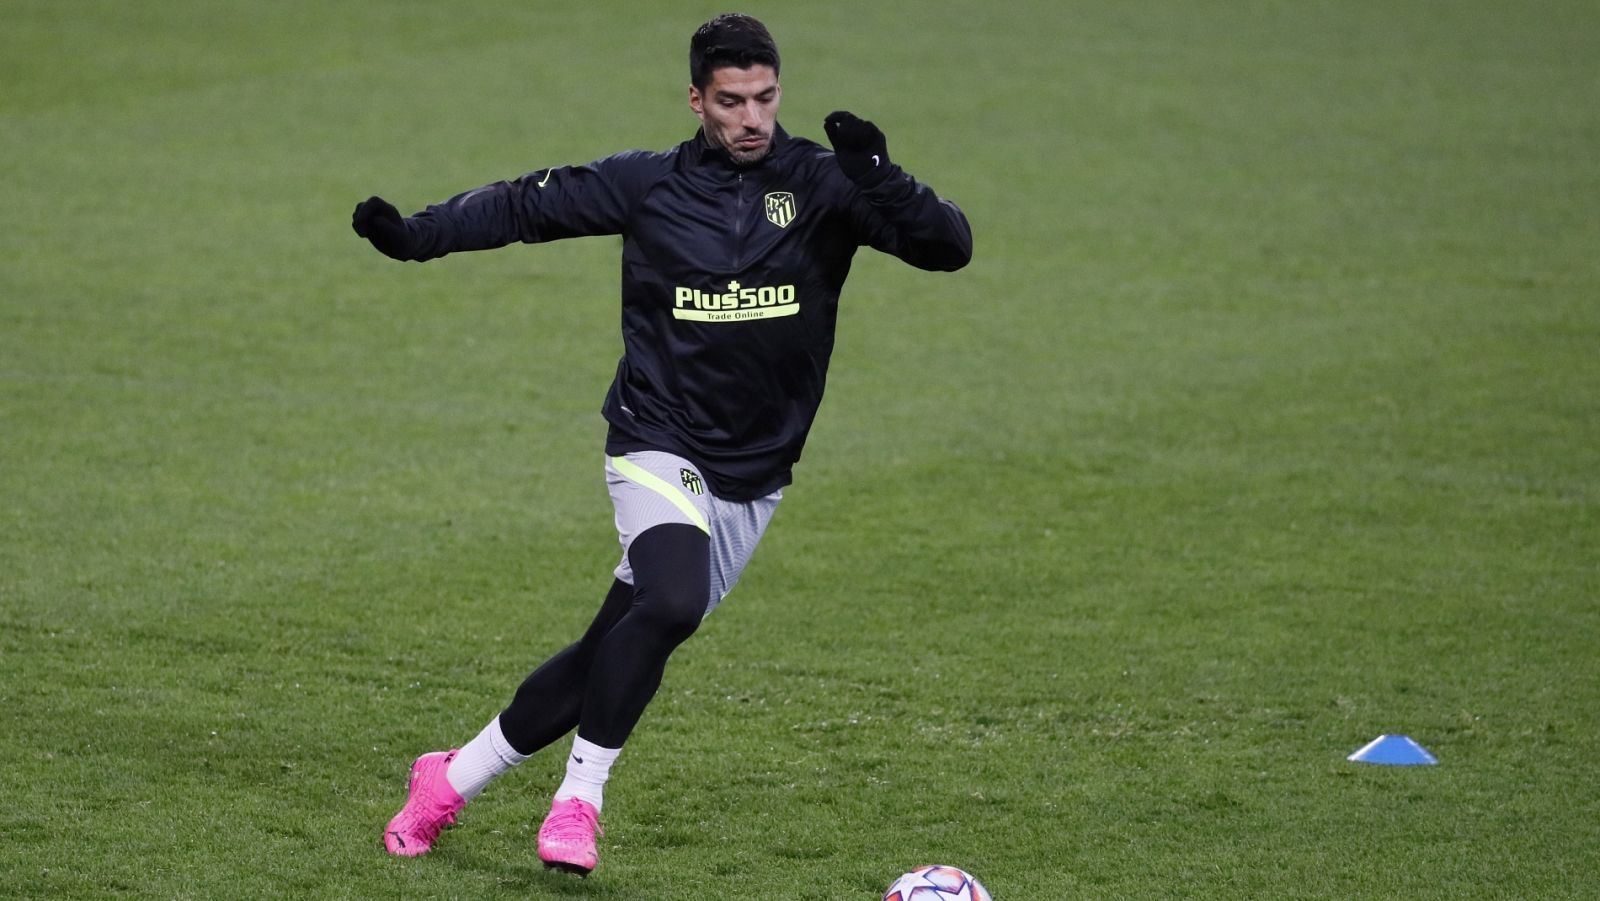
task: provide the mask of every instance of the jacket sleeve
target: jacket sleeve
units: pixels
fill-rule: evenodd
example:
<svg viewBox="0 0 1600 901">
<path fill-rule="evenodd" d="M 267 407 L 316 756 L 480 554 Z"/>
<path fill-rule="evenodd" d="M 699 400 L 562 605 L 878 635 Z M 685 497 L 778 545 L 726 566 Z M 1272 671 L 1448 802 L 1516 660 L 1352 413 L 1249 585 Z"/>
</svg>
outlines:
<svg viewBox="0 0 1600 901">
<path fill-rule="evenodd" d="M 532 172 L 513 180 L 492 183 L 430 206 L 405 221 L 412 240 L 412 259 L 420 261 L 434 259 L 454 252 L 493 249 L 517 242 L 538 243 L 571 237 L 618 234 L 623 230 L 637 194 L 642 154 L 629 151 L 585 165 L 556 167 Z"/>
<path fill-rule="evenodd" d="M 916 180 L 897 166 L 891 165 L 883 178 L 869 185 L 857 185 L 849 207 L 861 243 L 897 257 L 914 267 L 934 271 L 954 271 L 966 265 L 972 257 L 972 237 L 968 219 L 955 203 L 938 197 L 932 189 Z"/>
</svg>

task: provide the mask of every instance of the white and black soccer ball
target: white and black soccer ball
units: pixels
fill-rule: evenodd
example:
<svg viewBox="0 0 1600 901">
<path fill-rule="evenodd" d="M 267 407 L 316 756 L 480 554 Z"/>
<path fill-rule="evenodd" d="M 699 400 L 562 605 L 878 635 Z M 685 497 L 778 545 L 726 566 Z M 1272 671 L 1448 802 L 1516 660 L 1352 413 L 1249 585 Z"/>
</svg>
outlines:
<svg viewBox="0 0 1600 901">
<path fill-rule="evenodd" d="M 942 865 L 922 867 L 902 875 L 890 885 L 881 901 L 992 901 L 992 896 L 972 875 L 957 867 Z"/>
</svg>

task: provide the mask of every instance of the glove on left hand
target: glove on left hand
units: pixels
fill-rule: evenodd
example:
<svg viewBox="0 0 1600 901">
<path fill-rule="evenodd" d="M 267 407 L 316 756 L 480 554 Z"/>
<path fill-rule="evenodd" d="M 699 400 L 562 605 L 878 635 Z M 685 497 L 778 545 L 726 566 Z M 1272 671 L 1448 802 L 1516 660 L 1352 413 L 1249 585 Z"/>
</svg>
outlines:
<svg viewBox="0 0 1600 901">
<path fill-rule="evenodd" d="M 833 146 L 838 164 L 846 176 L 858 183 L 878 173 L 885 172 L 890 164 L 885 137 L 882 131 L 870 121 L 862 119 L 847 111 L 835 111 L 827 116 L 824 123 L 825 132 Z"/>
</svg>

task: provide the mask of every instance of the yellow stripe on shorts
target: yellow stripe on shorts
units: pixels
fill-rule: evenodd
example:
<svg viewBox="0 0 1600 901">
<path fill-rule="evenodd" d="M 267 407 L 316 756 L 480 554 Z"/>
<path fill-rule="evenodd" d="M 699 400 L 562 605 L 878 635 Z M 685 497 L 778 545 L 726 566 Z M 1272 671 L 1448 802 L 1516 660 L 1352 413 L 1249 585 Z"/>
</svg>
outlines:
<svg viewBox="0 0 1600 901">
<path fill-rule="evenodd" d="M 709 535 L 709 526 L 705 515 L 685 496 L 666 481 L 621 456 L 611 457 L 611 462 L 618 472 L 627 479 L 655 492 L 669 501 L 688 517 L 693 524 Z"/>
</svg>

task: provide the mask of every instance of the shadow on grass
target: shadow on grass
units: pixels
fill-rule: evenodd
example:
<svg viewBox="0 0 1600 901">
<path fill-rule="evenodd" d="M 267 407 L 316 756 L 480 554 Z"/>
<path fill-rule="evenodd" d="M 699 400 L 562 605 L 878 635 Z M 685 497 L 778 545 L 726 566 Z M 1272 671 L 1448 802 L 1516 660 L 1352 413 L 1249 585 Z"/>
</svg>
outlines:
<svg viewBox="0 0 1600 901">
<path fill-rule="evenodd" d="M 629 897 L 626 887 L 607 883 L 602 875 L 583 878 L 567 873 L 546 869 L 536 855 L 532 846 L 509 848 L 505 845 L 486 843 L 478 847 L 450 849 L 449 853 L 440 855 L 439 863 L 458 871 L 474 883 L 490 878 L 501 890 L 520 897 L 583 898 L 607 899 Z"/>
</svg>

